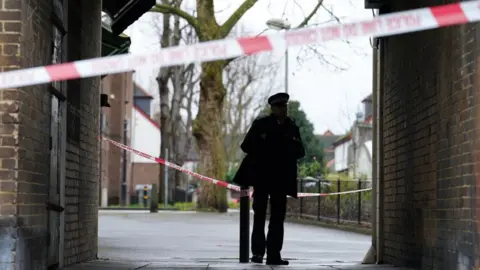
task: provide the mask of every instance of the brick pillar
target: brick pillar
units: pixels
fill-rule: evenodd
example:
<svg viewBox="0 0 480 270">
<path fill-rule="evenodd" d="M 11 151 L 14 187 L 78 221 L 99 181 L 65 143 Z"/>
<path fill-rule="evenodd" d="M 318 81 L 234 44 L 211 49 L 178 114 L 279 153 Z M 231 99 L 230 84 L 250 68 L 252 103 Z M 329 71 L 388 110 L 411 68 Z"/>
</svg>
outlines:
<svg viewBox="0 0 480 270">
<path fill-rule="evenodd" d="M 75 81 L 69 81 L 67 90 L 70 97 L 75 96 L 70 100 L 74 103 L 77 98 L 79 99 L 78 107 L 79 127 L 80 136 L 75 140 L 67 140 L 67 169 L 66 187 L 65 248 L 64 254 L 66 266 L 95 258 L 97 254 L 98 216 L 98 198 L 100 143 L 98 139 L 99 134 L 100 96 L 100 77 L 94 77 Z M 99 57 L 101 56 L 101 14 L 102 0 L 68 0 L 69 10 L 68 15 L 69 19 L 68 55 L 69 61 Z"/>
<path fill-rule="evenodd" d="M 4 89 L 0 91 L 0 247 L 0 269 L 34 269 L 37 265 L 41 266 L 46 265 L 46 247 L 46 222 L 46 196 L 48 192 L 49 152 L 50 104 L 48 88 L 44 85 L 17 89 Z M 42 3 L 35 1 L 17 1 L 1 0 L 0 5 L 0 71 L 6 71 L 21 68 L 42 65 L 50 60 L 50 49 L 51 33 L 50 29 L 43 28 L 41 24 L 49 20 L 50 4 Z"/>
<path fill-rule="evenodd" d="M 51 99 L 50 86 L 46 85 L 0 90 L 0 269 L 45 269 L 47 265 L 47 242 L 48 236 L 46 203 L 48 195 L 50 156 L 49 144 Z M 91 78 L 68 84 L 68 94 L 81 91 L 78 114 L 81 125 L 79 139 L 76 143 L 69 140 L 67 144 L 65 226 L 65 242 L 61 249 L 66 265 L 95 258 L 97 253 L 97 223 L 99 160 L 99 78 Z M 0 71 L 46 65 L 51 63 L 52 26 L 51 15 L 52 10 L 51 1 L 39 0 L 0 0 Z M 101 26 L 100 21 L 102 0 L 68 0 L 70 14 L 77 14 L 69 23 L 68 41 L 69 60 L 98 57 L 101 49 Z"/>
<path fill-rule="evenodd" d="M 383 38 L 381 47 L 384 56 L 381 60 L 384 68 L 381 88 L 384 102 L 383 119 L 384 196 L 382 203 L 384 207 L 384 262 L 413 267 L 417 269 L 478 269 L 480 265 L 479 211 L 480 201 L 479 197 L 480 149 L 480 109 L 480 66 L 478 51 L 480 45 L 479 24 L 466 25 Z M 395 0 L 390 2 L 389 11 L 393 12 L 444 3 L 432 0 L 414 1 Z"/>
</svg>

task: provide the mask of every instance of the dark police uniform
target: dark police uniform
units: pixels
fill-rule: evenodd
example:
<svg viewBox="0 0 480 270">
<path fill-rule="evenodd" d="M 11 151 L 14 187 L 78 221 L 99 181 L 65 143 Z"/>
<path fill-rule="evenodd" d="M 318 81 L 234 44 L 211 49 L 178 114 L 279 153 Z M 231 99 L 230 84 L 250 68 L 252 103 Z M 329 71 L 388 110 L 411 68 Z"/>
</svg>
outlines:
<svg viewBox="0 0 480 270">
<path fill-rule="evenodd" d="M 298 127 L 288 116 L 281 124 L 273 114 L 256 119 L 253 123 L 241 145 L 241 149 L 247 154 L 232 181 L 241 185 L 254 187 L 253 201 L 254 221 L 252 236 L 252 261 L 260 263 L 267 249 L 267 264 L 288 264 L 287 260 L 282 262 L 280 252 L 283 246 L 284 230 L 284 223 L 286 211 L 287 195 L 297 198 L 297 160 L 303 157 L 305 153 L 300 136 Z M 268 98 L 268 104 L 273 105 L 281 103 L 286 104 L 289 99 L 289 95 L 285 93 L 278 93 Z M 269 196 L 271 211 L 268 234 L 266 238 L 264 229 Z"/>
</svg>

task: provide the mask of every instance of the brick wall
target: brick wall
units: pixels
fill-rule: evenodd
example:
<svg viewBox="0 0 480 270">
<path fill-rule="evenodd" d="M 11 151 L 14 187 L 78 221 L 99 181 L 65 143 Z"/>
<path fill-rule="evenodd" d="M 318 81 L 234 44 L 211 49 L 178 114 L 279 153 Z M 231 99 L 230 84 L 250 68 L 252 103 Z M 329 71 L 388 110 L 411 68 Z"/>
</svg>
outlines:
<svg viewBox="0 0 480 270">
<path fill-rule="evenodd" d="M 48 85 L 43 85 L 16 89 L 5 89 L 0 91 L 0 262 L 0 269 L 45 269 L 47 265 L 47 213 L 46 208 L 49 180 L 50 150 L 49 149 L 51 96 Z M 95 258 L 97 250 L 97 204 L 98 162 L 99 152 L 97 136 L 98 136 L 99 78 L 94 78 L 68 84 L 69 90 L 80 92 L 78 116 L 82 125 L 78 142 L 67 144 L 65 232 L 65 241 L 63 253 L 67 264 Z M 43 65 L 51 63 L 52 24 L 51 19 L 52 6 L 50 1 L 38 0 L 0 0 L 0 71 Z M 70 8 L 68 14 L 72 19 L 69 24 L 68 47 L 70 60 L 100 56 L 100 21 L 101 1 L 93 0 L 69 0 L 68 4 Z"/>
<path fill-rule="evenodd" d="M 135 197 L 135 185 L 140 184 L 158 184 L 159 165 L 155 163 L 132 163 L 132 179 L 130 189 L 130 195 Z M 163 191 L 163 186 L 159 189 Z M 171 170 L 170 173 L 173 173 L 173 170 Z"/>
<path fill-rule="evenodd" d="M 480 141 L 476 132 L 479 128 L 478 115 L 479 98 L 477 49 L 479 45 L 477 23 L 393 37 L 384 39 L 382 62 L 384 66 L 381 86 L 384 100 L 383 118 L 384 162 L 383 167 L 384 189 L 384 262 L 405 265 L 421 269 L 477 269 L 479 265 L 478 217 L 476 213 L 477 183 L 476 176 L 480 171 L 473 166 L 479 163 L 478 152 L 472 143 Z M 398 0 L 392 1 L 391 12 L 445 3 L 443 1 L 411 1 Z"/>
<path fill-rule="evenodd" d="M 66 207 L 65 242 L 65 264 L 67 265 L 95 258 L 97 253 L 98 205 L 99 157 L 100 153 L 98 136 L 99 132 L 99 113 L 100 77 L 69 81 L 68 86 L 68 95 L 78 95 L 72 97 L 80 99 L 79 108 L 76 112 L 79 118 L 80 130 L 80 136 L 78 142 L 73 139 L 68 142 L 67 149 Z M 68 13 L 69 27 L 68 46 L 69 61 L 97 57 L 101 56 L 101 10 L 102 2 L 97 0 L 68 0 L 69 9 Z"/>
<path fill-rule="evenodd" d="M 21 269 L 32 267 L 36 264 L 45 265 L 46 249 L 35 249 L 35 246 L 46 246 L 46 215 L 45 204 L 48 187 L 49 149 L 49 95 L 45 86 L 37 86 L 20 89 L 6 89 L 1 91 L 0 102 L 1 117 L 0 130 L 0 241 L 0 269 L 12 269 L 15 265 Z M 50 55 L 44 51 L 50 47 L 49 41 L 44 38 L 50 33 L 42 28 L 45 19 L 44 12 L 48 13 L 49 5 L 37 5 L 36 1 L 8 1 L 4 0 L 0 2 L 1 7 L 0 16 L 0 48 L 1 52 L 0 61 L 1 72 L 22 67 L 40 65 L 50 60 Z M 40 49 L 36 54 L 31 53 L 36 46 Z M 34 7 L 38 8 L 38 12 L 34 12 Z M 26 18 L 32 18 L 27 23 Z"/>
</svg>

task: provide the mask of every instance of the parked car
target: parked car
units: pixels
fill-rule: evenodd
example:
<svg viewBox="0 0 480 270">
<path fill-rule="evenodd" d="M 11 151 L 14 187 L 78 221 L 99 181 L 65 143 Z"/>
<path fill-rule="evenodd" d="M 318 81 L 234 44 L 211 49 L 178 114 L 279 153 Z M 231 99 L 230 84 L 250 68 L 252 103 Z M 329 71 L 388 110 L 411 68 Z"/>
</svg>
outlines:
<svg viewBox="0 0 480 270">
<path fill-rule="evenodd" d="M 322 189 L 333 186 L 332 185 L 332 183 L 330 181 L 323 179 L 308 176 L 301 179 L 303 187 L 304 188 L 318 188 L 318 184 L 320 183 Z"/>
</svg>

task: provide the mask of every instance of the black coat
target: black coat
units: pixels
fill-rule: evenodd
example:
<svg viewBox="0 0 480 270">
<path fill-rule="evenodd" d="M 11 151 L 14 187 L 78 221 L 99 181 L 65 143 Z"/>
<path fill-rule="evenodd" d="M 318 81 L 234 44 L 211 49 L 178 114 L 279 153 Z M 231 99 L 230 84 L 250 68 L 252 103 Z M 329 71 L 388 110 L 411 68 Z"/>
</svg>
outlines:
<svg viewBox="0 0 480 270">
<path fill-rule="evenodd" d="M 270 115 L 256 119 L 253 123 L 246 135 L 244 140 L 241 145 L 241 149 L 247 154 L 243 160 L 233 180 L 233 182 L 243 186 L 252 186 L 256 189 L 263 189 L 269 192 L 281 192 L 296 198 L 297 194 L 297 160 L 305 156 L 305 151 L 301 140 L 298 126 L 288 117 L 283 124 L 279 124 L 274 116 Z"/>
</svg>

